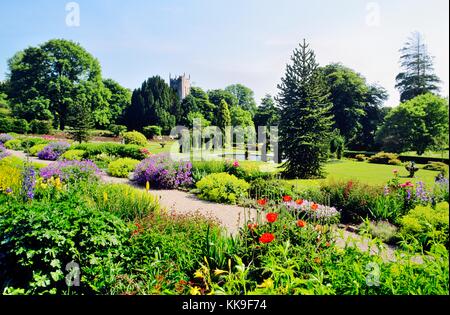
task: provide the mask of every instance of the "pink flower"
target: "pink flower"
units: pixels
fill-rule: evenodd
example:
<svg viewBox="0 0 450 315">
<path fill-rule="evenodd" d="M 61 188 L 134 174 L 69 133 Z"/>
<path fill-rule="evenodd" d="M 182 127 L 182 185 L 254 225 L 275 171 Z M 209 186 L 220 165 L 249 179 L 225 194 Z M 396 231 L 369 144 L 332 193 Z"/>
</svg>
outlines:
<svg viewBox="0 0 450 315">
<path fill-rule="evenodd" d="M 233 163 L 233 167 L 237 167 L 235 168 L 239 167 L 239 162 L 238 161 L 234 161 Z"/>
<path fill-rule="evenodd" d="M 406 183 L 402 184 L 400 184 L 401 189 L 402 188 L 409 187 L 414 187 L 414 184 L 412 182 L 408 181 Z"/>
</svg>

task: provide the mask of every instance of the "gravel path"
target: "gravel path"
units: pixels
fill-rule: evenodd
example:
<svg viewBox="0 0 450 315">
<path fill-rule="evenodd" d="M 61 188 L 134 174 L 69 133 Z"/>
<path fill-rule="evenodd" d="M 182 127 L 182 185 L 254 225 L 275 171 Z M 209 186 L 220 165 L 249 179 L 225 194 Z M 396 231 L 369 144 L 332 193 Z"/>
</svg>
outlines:
<svg viewBox="0 0 450 315">
<path fill-rule="evenodd" d="M 186 214 L 190 213 L 193 214 L 197 213 L 217 219 L 227 232 L 235 236 L 239 228 L 248 222 L 248 220 L 256 221 L 257 215 L 256 210 L 233 205 L 219 204 L 198 199 L 194 194 L 176 190 L 150 190 L 151 193 L 159 197 L 160 204 L 171 213 Z M 357 234 L 341 228 L 336 228 L 335 233 L 337 246 L 343 248 L 346 246 L 357 246 L 360 250 L 365 251 L 370 250 L 371 255 L 380 255 L 386 261 L 395 261 L 395 248 L 386 244 L 382 244 L 381 252 L 377 245 L 370 244 L 370 240 Z M 140 189 L 144 188 L 134 186 L 131 181 L 125 178 L 116 178 L 104 174 L 101 179 L 107 183 L 113 183 L 128 184 Z M 49 164 L 53 161 L 44 161 L 34 157 L 29 157 L 23 152 L 19 151 L 7 150 L 12 155 L 35 162 L 43 164 Z M 419 256 L 415 261 L 420 262 Z"/>
</svg>

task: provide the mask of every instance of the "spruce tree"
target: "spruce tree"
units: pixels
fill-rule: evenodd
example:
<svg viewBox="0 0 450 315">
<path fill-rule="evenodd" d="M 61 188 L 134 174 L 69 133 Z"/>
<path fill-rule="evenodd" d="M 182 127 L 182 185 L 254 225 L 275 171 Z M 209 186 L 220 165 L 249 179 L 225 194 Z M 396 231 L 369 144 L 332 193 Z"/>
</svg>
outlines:
<svg viewBox="0 0 450 315">
<path fill-rule="evenodd" d="M 403 72 L 399 73 L 396 78 L 397 83 L 395 87 L 399 89 L 401 96 L 401 102 L 407 101 L 419 95 L 425 94 L 429 92 L 437 92 L 440 90 L 437 84 L 441 81 L 434 73 L 433 62 L 433 58 L 428 54 L 426 45 L 420 33 L 414 32 L 408 40 L 404 47 L 400 51 L 401 53 L 400 62 Z"/>
<path fill-rule="evenodd" d="M 327 161 L 330 139 L 330 135 L 333 117 L 331 113 L 332 105 L 329 100 L 329 93 L 322 75 L 318 68 L 314 54 L 305 40 L 293 51 L 292 64 L 287 64 L 285 76 L 279 86 L 280 92 L 277 98 L 280 107 L 280 120 L 279 129 L 280 141 L 279 145 L 286 161 L 284 165 L 284 175 L 289 178 L 314 178 L 323 176 L 323 163 Z"/>
<path fill-rule="evenodd" d="M 90 131 L 94 126 L 94 122 L 91 109 L 87 102 L 79 101 L 72 104 L 69 108 L 67 120 L 68 132 L 69 136 L 74 140 L 80 143 L 89 139 Z"/>
</svg>

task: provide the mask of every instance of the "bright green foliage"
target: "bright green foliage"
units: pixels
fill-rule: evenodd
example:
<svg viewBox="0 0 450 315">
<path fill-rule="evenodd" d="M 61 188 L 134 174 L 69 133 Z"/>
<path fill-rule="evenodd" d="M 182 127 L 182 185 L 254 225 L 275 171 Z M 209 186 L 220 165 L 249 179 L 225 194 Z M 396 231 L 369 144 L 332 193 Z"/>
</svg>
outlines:
<svg viewBox="0 0 450 315">
<path fill-rule="evenodd" d="M 387 93 L 385 89 L 375 85 L 368 85 L 365 78 L 351 69 L 339 64 L 331 64 L 321 68 L 330 90 L 330 99 L 333 104 L 332 111 L 334 118 L 334 127 L 338 129 L 352 149 L 368 149 L 373 147 L 374 142 L 373 135 L 377 127 L 382 121 L 383 116 L 381 106 L 383 101 L 387 99 Z"/>
<path fill-rule="evenodd" d="M 41 144 L 47 144 L 51 141 L 41 138 L 37 138 L 23 138 L 22 141 L 22 148 L 25 149 L 25 152 L 28 152 L 28 149 L 36 145 Z"/>
<path fill-rule="evenodd" d="M 403 72 L 399 73 L 396 78 L 397 83 L 395 87 L 399 89 L 401 96 L 401 102 L 407 101 L 414 98 L 419 95 L 429 93 L 435 93 L 439 91 L 438 83 L 440 83 L 440 79 L 435 75 L 433 65 L 433 57 L 428 54 L 427 47 L 424 42 L 422 35 L 416 31 L 411 36 L 400 51 L 401 55 L 400 59 Z"/>
<path fill-rule="evenodd" d="M 289 178 L 310 178 L 323 176 L 323 164 L 327 159 L 329 144 L 329 137 L 333 118 L 330 113 L 332 106 L 328 98 L 329 94 L 325 82 L 316 62 L 314 53 L 305 41 L 293 52 L 292 63 L 287 65 L 285 76 L 279 86 L 280 92 L 277 100 L 281 108 L 281 116 L 279 129 L 280 137 L 280 145 L 283 156 L 286 158 L 284 175 Z"/>
<path fill-rule="evenodd" d="M 227 173 L 215 173 L 207 176 L 200 180 L 196 185 L 200 192 L 199 197 L 206 200 L 217 202 L 236 204 L 238 200 L 245 197 L 250 186 L 245 180 L 239 179 L 235 176 Z"/>
<path fill-rule="evenodd" d="M 417 206 L 406 215 L 400 219 L 401 228 L 400 232 L 406 239 L 413 237 L 426 248 L 430 248 L 432 244 L 437 243 L 445 245 L 448 250 L 449 242 L 449 206 L 448 202 L 440 202 L 435 207 L 427 206 Z"/>
<path fill-rule="evenodd" d="M 123 137 L 125 144 L 132 144 L 142 146 L 146 146 L 147 144 L 147 139 L 142 133 L 135 131 L 130 131 L 132 132 L 127 132 L 123 134 Z"/>
<path fill-rule="evenodd" d="M 122 158 L 111 162 L 108 166 L 108 173 L 112 176 L 116 177 L 127 178 L 130 172 L 133 172 L 136 166 L 139 162 L 139 161 L 134 159 L 128 158 Z"/>
<path fill-rule="evenodd" d="M 91 192 L 92 198 L 94 199 L 96 208 L 100 211 L 114 214 L 122 219 L 132 221 L 146 218 L 159 211 L 159 207 L 158 198 L 155 196 L 139 189 L 123 184 L 107 184 L 109 185 L 99 184 L 101 185 L 94 186 Z"/>
<path fill-rule="evenodd" d="M 26 134 L 29 130 L 29 126 L 26 120 L 8 117 L 1 118 L 0 116 L 0 132 L 4 133 L 8 132 L 12 132 L 22 134 Z"/>
<path fill-rule="evenodd" d="M 38 153 L 44 149 L 47 145 L 48 144 L 36 144 L 28 149 L 28 152 L 30 156 L 37 156 Z"/>
<path fill-rule="evenodd" d="M 55 125 L 59 125 L 61 130 L 65 129 L 70 107 L 86 99 L 96 124 L 108 125 L 108 105 L 107 101 L 108 91 L 104 88 L 101 78 L 101 69 L 98 61 L 78 44 L 67 40 L 54 39 L 36 47 L 30 47 L 15 54 L 9 61 L 9 98 L 13 112 L 16 116 L 30 120 L 37 119 L 44 120 L 55 119 Z"/>
<path fill-rule="evenodd" d="M 234 85 L 227 86 L 224 90 L 232 94 L 236 97 L 238 101 L 237 105 L 242 108 L 242 109 L 250 112 L 252 117 L 255 113 L 257 108 L 256 103 L 254 99 L 254 92 L 249 88 L 241 84 L 232 84 Z"/>
<path fill-rule="evenodd" d="M 156 136 L 161 136 L 162 132 L 162 128 L 158 126 L 147 126 L 143 128 L 143 134 L 148 138 L 146 139 L 151 139 Z"/>
<path fill-rule="evenodd" d="M 80 161 L 84 159 L 86 155 L 86 152 L 83 150 L 68 150 L 61 155 L 60 159 L 65 160 L 76 160 Z"/>
<path fill-rule="evenodd" d="M 131 102 L 131 91 L 123 87 L 115 81 L 111 79 L 104 79 L 103 82 L 104 87 L 108 90 L 110 94 L 107 100 L 109 104 L 109 109 L 107 113 L 109 117 L 107 118 L 112 125 L 120 121 L 122 114 L 126 108 L 130 106 Z"/>
<path fill-rule="evenodd" d="M 427 149 L 441 149 L 444 141 L 448 147 L 449 117 L 449 109 L 447 100 L 438 96 L 429 93 L 418 96 L 392 109 L 385 118 L 384 124 L 377 132 L 376 138 L 382 145 L 384 150 L 398 153 L 408 151 L 415 151 L 420 155 L 424 153 Z"/>
<path fill-rule="evenodd" d="M 145 158 L 145 155 L 141 151 L 142 148 L 140 146 L 131 144 L 124 144 L 109 142 L 104 142 L 100 143 L 84 143 L 75 145 L 70 149 L 75 149 L 82 150 L 86 151 L 86 158 L 91 159 L 98 155 L 103 154 L 120 157 L 127 157 L 140 160 Z"/>
<path fill-rule="evenodd" d="M 14 139 L 10 140 L 5 143 L 4 144 L 5 148 L 12 150 L 21 150 L 22 148 L 22 141 L 19 139 Z"/>
<path fill-rule="evenodd" d="M 231 117 L 229 108 L 227 103 L 225 100 L 221 100 L 218 109 L 216 122 L 218 127 L 223 131 L 224 131 L 227 126 L 231 126 Z"/>
</svg>

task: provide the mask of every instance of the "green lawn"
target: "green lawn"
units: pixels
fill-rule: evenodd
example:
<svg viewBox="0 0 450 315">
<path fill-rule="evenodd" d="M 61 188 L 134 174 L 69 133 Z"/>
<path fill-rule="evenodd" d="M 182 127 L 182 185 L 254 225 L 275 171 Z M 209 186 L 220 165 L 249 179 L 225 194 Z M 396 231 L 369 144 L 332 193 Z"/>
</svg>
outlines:
<svg viewBox="0 0 450 315">
<path fill-rule="evenodd" d="M 384 185 L 387 181 L 393 177 L 393 170 L 398 169 L 401 183 L 410 180 L 414 183 L 421 181 L 423 181 L 427 187 L 432 188 L 434 183 L 434 178 L 439 172 L 420 169 L 416 174 L 416 178 L 411 179 L 407 178 L 408 173 L 403 166 L 396 166 L 380 164 L 373 164 L 365 162 L 359 162 L 347 160 L 337 161 L 339 162 L 328 163 L 325 168 L 327 175 L 326 179 L 318 180 L 290 180 L 289 182 L 297 185 L 318 186 L 322 180 L 349 180 L 351 179 L 373 185 Z M 424 165 L 417 165 L 420 168 Z"/>
</svg>

